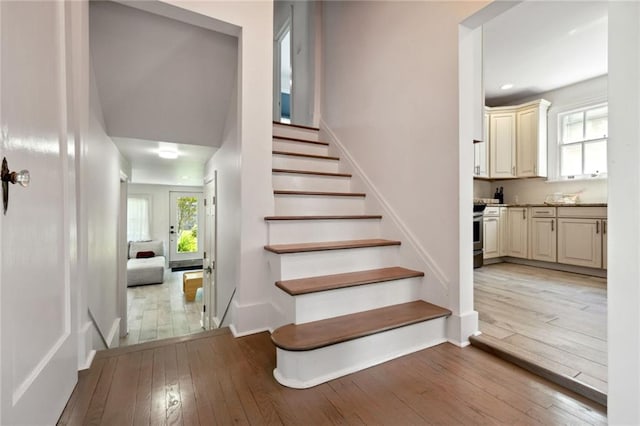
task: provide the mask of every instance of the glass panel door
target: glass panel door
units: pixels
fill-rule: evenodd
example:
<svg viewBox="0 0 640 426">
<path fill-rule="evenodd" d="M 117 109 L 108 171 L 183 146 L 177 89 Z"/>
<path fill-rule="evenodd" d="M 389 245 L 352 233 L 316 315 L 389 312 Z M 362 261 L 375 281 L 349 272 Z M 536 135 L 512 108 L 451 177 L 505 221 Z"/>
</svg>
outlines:
<svg viewBox="0 0 640 426">
<path fill-rule="evenodd" d="M 202 193 L 192 192 L 170 192 L 170 261 L 202 259 L 203 255 L 202 240 L 199 236 L 199 230 L 201 227 L 203 212 L 203 208 Z"/>
</svg>

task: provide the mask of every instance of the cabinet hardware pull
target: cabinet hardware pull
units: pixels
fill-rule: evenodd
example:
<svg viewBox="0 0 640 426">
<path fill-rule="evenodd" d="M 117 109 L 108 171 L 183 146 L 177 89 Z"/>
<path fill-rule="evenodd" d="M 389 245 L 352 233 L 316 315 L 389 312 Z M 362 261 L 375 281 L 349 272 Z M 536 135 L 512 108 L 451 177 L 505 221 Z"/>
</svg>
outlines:
<svg viewBox="0 0 640 426">
<path fill-rule="evenodd" d="M 596 234 L 600 233 L 599 232 L 599 226 L 600 222 L 598 221 L 596 221 Z"/>
<path fill-rule="evenodd" d="M 551 230 L 553 233 L 554 229 L 554 221 L 552 218 L 551 223 Z"/>
<path fill-rule="evenodd" d="M 512 175 L 516 176 L 514 175 L 516 175 L 515 169 L 515 166 L 512 166 Z"/>
<path fill-rule="evenodd" d="M 603 226 L 603 234 L 606 234 L 607 232 L 607 221 L 604 221 L 602 222 Z"/>
<path fill-rule="evenodd" d="M 523 220 L 526 220 L 526 209 L 524 209 L 522 210 L 523 214 Z"/>
</svg>

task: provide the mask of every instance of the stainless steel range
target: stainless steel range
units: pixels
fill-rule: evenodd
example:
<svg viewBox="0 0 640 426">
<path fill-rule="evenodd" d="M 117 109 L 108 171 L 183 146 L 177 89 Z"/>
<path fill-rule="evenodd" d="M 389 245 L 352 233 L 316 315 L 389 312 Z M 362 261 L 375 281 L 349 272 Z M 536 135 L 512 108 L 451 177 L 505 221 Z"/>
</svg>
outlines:
<svg viewBox="0 0 640 426">
<path fill-rule="evenodd" d="M 483 213 L 486 207 L 486 203 L 480 203 L 474 202 L 473 217 L 473 257 L 474 269 L 483 266 Z"/>
</svg>

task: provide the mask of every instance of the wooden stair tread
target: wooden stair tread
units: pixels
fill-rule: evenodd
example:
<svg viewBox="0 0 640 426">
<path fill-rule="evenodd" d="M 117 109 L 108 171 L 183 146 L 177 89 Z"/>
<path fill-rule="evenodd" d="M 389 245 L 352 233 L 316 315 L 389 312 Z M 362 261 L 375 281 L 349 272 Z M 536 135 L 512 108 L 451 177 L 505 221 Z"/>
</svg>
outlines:
<svg viewBox="0 0 640 426">
<path fill-rule="evenodd" d="M 292 296 L 337 289 L 362 285 L 424 276 L 423 272 L 408 269 L 401 267 L 388 267 L 385 268 L 321 276 L 289 280 L 277 281 L 275 285 Z"/>
<path fill-rule="evenodd" d="M 319 159 L 328 160 L 339 160 L 339 157 L 331 156 L 327 156 L 311 154 L 300 153 L 285 151 L 273 150 L 272 153 L 274 155 L 278 155 L 293 156 L 307 158 Z"/>
<path fill-rule="evenodd" d="M 265 221 L 285 221 L 308 220 L 355 220 L 378 219 L 382 219 L 382 215 L 309 215 L 305 216 L 270 216 L 264 217 Z"/>
<path fill-rule="evenodd" d="M 319 131 L 319 128 L 310 126 L 300 125 L 296 124 L 284 123 L 276 121 L 273 121 L 273 124 L 278 125 L 282 125 L 282 126 L 298 128 L 310 130 Z"/>
<path fill-rule="evenodd" d="M 319 145 L 325 146 L 329 146 L 329 142 L 318 141 L 314 141 L 298 138 L 282 136 L 275 136 L 274 134 L 273 139 L 288 141 L 304 143 Z"/>
<path fill-rule="evenodd" d="M 289 324 L 276 329 L 272 334 L 272 340 L 277 347 L 291 351 L 308 351 L 355 339 L 425 321 L 450 315 L 452 311 L 420 300 L 367 311 L 354 314 L 345 315 L 298 325 Z"/>
<path fill-rule="evenodd" d="M 300 174 L 309 175 L 327 176 L 332 177 L 340 177 L 351 178 L 353 174 L 345 173 L 322 172 L 318 171 L 299 170 L 289 169 L 283 169 L 275 168 L 271 170 L 274 173 Z"/>
<path fill-rule="evenodd" d="M 302 196 L 306 195 L 313 196 L 323 196 L 346 197 L 366 197 L 366 193 L 344 192 L 338 192 L 316 191 L 311 191 L 289 190 L 274 190 L 274 195 L 297 195 Z"/>
<path fill-rule="evenodd" d="M 334 241 L 322 242 L 300 243 L 269 245 L 263 247 L 267 250 L 277 254 L 282 254 L 317 251 L 335 250 L 361 248 L 389 246 L 401 245 L 400 241 L 387 240 L 383 239 L 368 239 L 364 240 L 356 240 Z"/>
</svg>

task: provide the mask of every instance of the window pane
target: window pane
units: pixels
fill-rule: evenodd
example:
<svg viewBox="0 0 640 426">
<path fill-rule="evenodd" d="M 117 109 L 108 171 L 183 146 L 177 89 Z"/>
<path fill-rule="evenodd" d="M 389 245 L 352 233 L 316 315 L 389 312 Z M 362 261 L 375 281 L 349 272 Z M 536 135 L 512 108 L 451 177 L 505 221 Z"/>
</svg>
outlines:
<svg viewBox="0 0 640 426">
<path fill-rule="evenodd" d="M 584 112 L 577 112 L 563 116 L 562 121 L 563 130 L 562 139 L 561 143 L 567 143 L 579 141 L 583 140 L 583 128 Z"/>
<path fill-rule="evenodd" d="M 178 236 L 177 253 L 193 253 L 198 252 L 198 237 L 197 233 L 198 201 L 198 197 L 179 197 L 177 200 L 177 214 Z"/>
<path fill-rule="evenodd" d="M 584 155 L 585 167 L 584 174 L 592 174 L 607 173 L 607 144 L 606 140 L 602 140 L 602 141 L 586 143 L 584 145 Z"/>
<path fill-rule="evenodd" d="M 588 140 L 602 138 L 607 136 L 608 128 L 608 110 L 607 106 L 605 106 L 586 111 L 586 133 L 585 138 Z"/>
<path fill-rule="evenodd" d="M 582 175 L 582 144 L 574 144 L 570 145 L 561 146 L 561 169 L 560 171 L 562 176 Z"/>
</svg>

